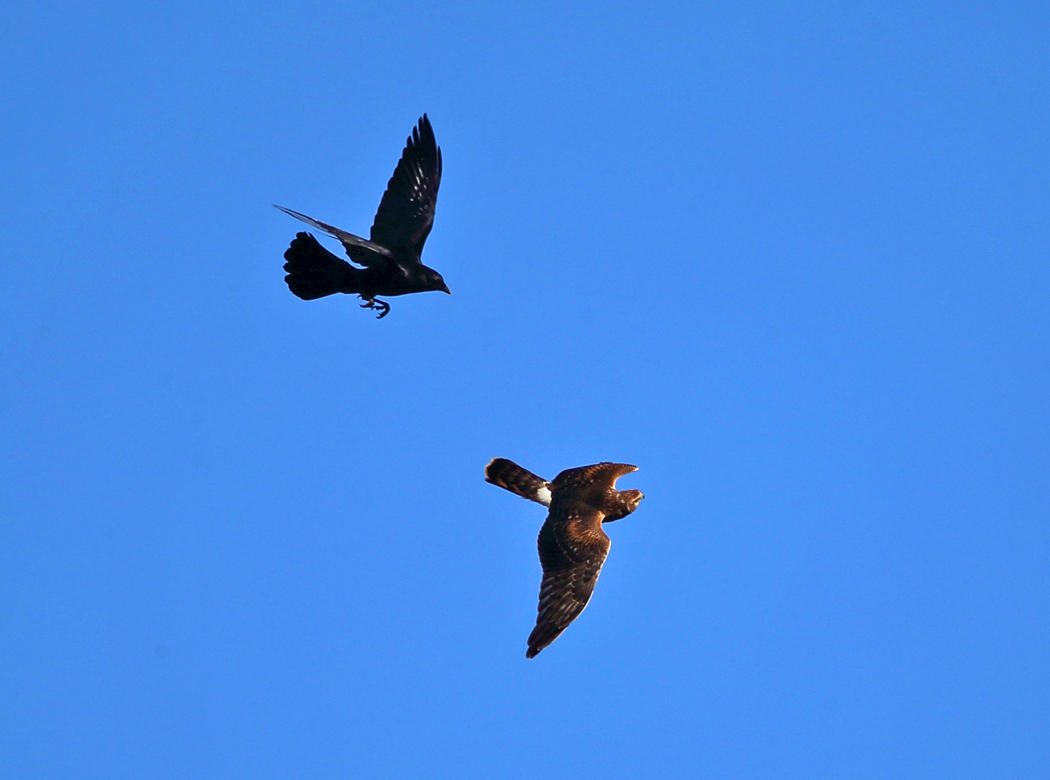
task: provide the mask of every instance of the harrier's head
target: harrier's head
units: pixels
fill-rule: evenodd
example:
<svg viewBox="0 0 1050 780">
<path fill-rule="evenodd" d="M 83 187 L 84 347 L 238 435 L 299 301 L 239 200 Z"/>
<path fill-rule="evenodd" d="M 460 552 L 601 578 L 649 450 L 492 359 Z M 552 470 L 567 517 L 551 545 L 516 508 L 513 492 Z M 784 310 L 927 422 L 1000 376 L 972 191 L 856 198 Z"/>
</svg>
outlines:
<svg viewBox="0 0 1050 780">
<path fill-rule="evenodd" d="M 641 490 L 633 489 L 623 491 L 617 491 L 617 501 L 618 505 L 616 510 L 611 512 L 607 511 L 603 522 L 608 522 L 620 519 L 633 512 L 640 504 L 644 496 Z"/>
</svg>

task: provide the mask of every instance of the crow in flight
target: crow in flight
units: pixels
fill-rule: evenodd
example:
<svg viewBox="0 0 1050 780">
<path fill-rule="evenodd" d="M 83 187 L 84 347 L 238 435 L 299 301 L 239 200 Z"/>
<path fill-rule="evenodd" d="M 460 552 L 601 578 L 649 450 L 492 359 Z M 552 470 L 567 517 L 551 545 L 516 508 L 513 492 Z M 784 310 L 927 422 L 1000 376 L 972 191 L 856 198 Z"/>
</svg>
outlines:
<svg viewBox="0 0 1050 780">
<path fill-rule="evenodd" d="M 637 470 L 637 466 L 606 462 L 562 471 L 554 480 L 549 482 L 506 459 L 496 457 L 485 468 L 486 481 L 548 507 L 549 514 L 539 533 L 538 546 L 543 573 L 540 589 L 537 622 L 528 639 L 527 658 L 532 658 L 557 638 L 584 609 L 590 598 L 611 544 L 600 525 L 625 517 L 637 508 L 644 496 L 640 490 L 617 491 L 614 484 L 620 476 Z"/>
<path fill-rule="evenodd" d="M 376 299 L 378 295 L 391 296 L 434 290 L 450 293 L 440 273 L 420 263 L 421 250 L 433 224 L 437 195 L 442 169 L 441 153 L 428 118 L 424 113 L 410 136 L 381 201 L 368 240 L 282 206 L 276 208 L 323 231 L 339 240 L 352 260 L 364 268 L 357 268 L 327 250 L 309 233 L 299 232 L 285 253 L 285 280 L 293 294 L 304 300 L 311 300 L 339 292 L 357 294 L 365 301 L 361 307 L 377 310 L 379 319 L 389 313 L 389 303 Z"/>
</svg>

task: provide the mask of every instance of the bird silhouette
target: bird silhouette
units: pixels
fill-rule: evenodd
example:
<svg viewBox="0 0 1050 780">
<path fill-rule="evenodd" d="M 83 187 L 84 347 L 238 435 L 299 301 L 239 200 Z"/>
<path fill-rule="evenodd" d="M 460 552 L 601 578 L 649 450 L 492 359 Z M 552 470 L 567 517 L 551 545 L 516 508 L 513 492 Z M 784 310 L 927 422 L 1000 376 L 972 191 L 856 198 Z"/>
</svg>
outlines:
<svg viewBox="0 0 1050 780">
<path fill-rule="evenodd" d="M 389 312 L 390 305 L 376 296 L 393 296 L 426 291 L 450 292 L 441 275 L 421 262 L 422 248 L 432 228 L 442 169 L 441 153 L 428 118 L 425 113 L 413 129 L 380 203 L 368 240 L 283 206 L 274 207 L 340 240 L 349 258 L 362 267 L 356 267 L 327 250 L 310 233 L 298 232 L 285 253 L 285 280 L 292 293 L 304 300 L 312 300 L 336 293 L 358 294 L 364 301 L 361 307 L 376 310 L 380 319 Z"/>
<path fill-rule="evenodd" d="M 552 642 L 582 613 L 590 598 L 611 545 L 609 538 L 602 530 L 602 523 L 621 519 L 635 510 L 645 496 L 638 490 L 617 491 L 614 484 L 620 476 L 638 470 L 632 465 L 606 462 L 562 471 L 553 481 L 547 481 L 507 459 L 495 458 L 485 468 L 485 480 L 520 496 L 549 507 L 548 516 L 539 533 L 538 548 L 543 574 L 540 588 L 537 621 L 528 639 L 527 658 L 532 658 Z"/>
</svg>

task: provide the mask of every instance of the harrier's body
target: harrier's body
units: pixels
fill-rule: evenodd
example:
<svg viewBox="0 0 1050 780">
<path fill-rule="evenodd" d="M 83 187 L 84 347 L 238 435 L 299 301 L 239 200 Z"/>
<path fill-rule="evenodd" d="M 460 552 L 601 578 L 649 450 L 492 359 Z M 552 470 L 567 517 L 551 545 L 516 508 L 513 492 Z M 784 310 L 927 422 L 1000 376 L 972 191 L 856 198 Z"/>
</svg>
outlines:
<svg viewBox="0 0 1050 780">
<path fill-rule="evenodd" d="M 328 251 L 309 233 L 299 232 L 285 253 L 286 282 L 293 293 L 304 300 L 311 300 L 339 292 L 359 295 L 365 300 L 364 307 L 378 309 L 380 319 L 389 311 L 389 304 L 377 299 L 378 295 L 391 296 L 434 290 L 449 292 L 440 274 L 421 263 L 421 251 L 433 224 L 442 167 L 441 154 L 428 118 L 425 113 L 413 130 L 381 201 L 368 240 L 280 205 L 280 210 L 323 231 L 339 240 L 350 258 L 362 268 L 356 267 Z"/>
<path fill-rule="evenodd" d="M 611 545 L 600 525 L 626 516 L 636 509 L 643 497 L 640 490 L 617 491 L 614 484 L 620 476 L 638 470 L 634 465 L 605 463 L 566 470 L 549 482 L 506 459 L 498 458 L 491 461 L 484 470 L 486 480 L 528 499 L 549 507 L 548 517 L 539 534 L 538 546 L 543 575 L 540 590 L 537 623 L 528 640 L 527 658 L 531 658 L 556 639 L 587 605 Z"/>
</svg>

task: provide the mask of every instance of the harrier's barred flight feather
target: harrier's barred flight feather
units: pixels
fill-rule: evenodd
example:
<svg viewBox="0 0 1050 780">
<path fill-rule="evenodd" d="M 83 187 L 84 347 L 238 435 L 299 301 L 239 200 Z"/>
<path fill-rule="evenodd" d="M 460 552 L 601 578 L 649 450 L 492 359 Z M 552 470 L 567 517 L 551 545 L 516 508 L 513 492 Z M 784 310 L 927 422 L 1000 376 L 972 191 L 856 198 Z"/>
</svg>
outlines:
<svg viewBox="0 0 1050 780">
<path fill-rule="evenodd" d="M 620 476 L 637 470 L 636 466 L 606 462 L 563 471 L 550 483 L 507 459 L 495 458 L 485 468 L 485 480 L 519 495 L 550 507 L 549 514 L 539 534 L 538 547 L 543 573 L 540 589 L 537 622 L 528 640 L 527 658 L 531 658 L 556 639 L 587 605 L 610 547 L 610 542 L 600 525 L 624 517 L 636 509 L 643 497 L 640 490 L 617 491 L 614 484 Z"/>
<path fill-rule="evenodd" d="M 428 116 L 424 113 L 410 136 L 381 201 L 368 240 L 285 207 L 275 206 L 280 210 L 338 239 L 351 259 L 364 268 L 357 268 L 328 251 L 309 233 L 299 232 L 285 253 L 286 282 L 293 293 L 304 300 L 311 300 L 339 292 L 357 294 L 366 302 L 361 306 L 378 310 L 380 319 L 389 312 L 389 303 L 376 299 L 378 295 L 390 296 L 434 290 L 450 293 L 440 273 L 421 263 L 421 251 L 433 225 L 437 195 L 442 169 L 442 160 Z"/>
</svg>

